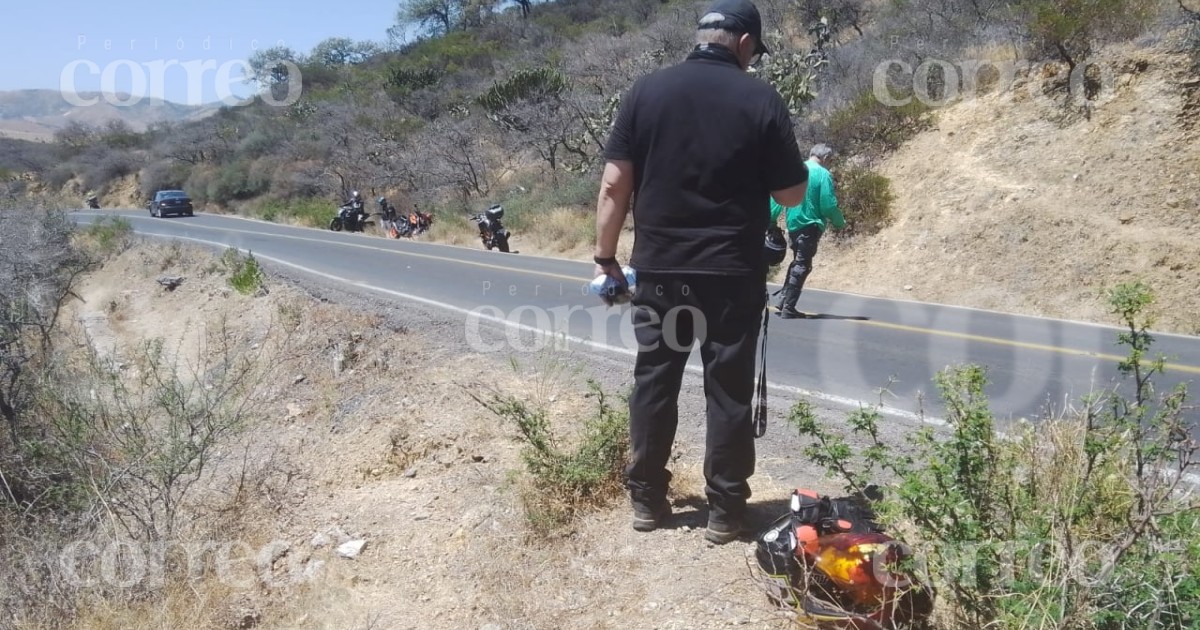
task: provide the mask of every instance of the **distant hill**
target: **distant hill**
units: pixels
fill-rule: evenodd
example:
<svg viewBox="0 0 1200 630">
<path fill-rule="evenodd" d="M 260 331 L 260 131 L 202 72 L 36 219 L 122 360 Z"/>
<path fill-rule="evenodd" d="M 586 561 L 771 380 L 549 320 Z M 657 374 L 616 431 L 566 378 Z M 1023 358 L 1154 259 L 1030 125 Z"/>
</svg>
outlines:
<svg viewBox="0 0 1200 630">
<path fill-rule="evenodd" d="M 0 92 L 0 136 L 31 141 L 50 140 L 56 130 L 61 129 L 73 120 L 96 126 L 103 125 L 112 120 L 122 120 L 136 131 L 143 131 L 151 124 L 158 122 L 181 122 L 198 120 L 216 112 L 221 105 L 190 106 L 147 97 L 130 106 L 115 106 L 108 101 L 127 100 L 127 96 L 119 95 L 105 99 L 102 94 L 94 92 L 82 92 L 77 95 L 83 100 L 99 99 L 93 104 L 83 106 L 73 105 L 57 90 L 20 90 Z"/>
</svg>

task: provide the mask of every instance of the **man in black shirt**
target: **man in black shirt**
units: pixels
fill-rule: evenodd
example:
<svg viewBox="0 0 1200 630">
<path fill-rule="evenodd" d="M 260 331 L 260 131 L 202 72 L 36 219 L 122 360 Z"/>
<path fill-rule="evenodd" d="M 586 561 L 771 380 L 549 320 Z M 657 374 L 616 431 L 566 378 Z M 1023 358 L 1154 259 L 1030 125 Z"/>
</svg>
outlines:
<svg viewBox="0 0 1200 630">
<path fill-rule="evenodd" d="M 789 207 L 802 202 L 808 177 L 784 100 L 770 85 L 745 72 L 765 50 L 757 8 L 747 0 L 717 0 L 699 22 L 696 47 L 684 62 L 639 79 L 625 95 L 605 150 L 606 163 L 598 199 L 596 273 L 626 282 L 615 255 L 622 226 L 634 197 L 635 239 L 630 264 L 638 273 L 632 316 L 639 346 L 630 411 L 632 458 L 627 473 L 636 530 L 653 531 L 671 512 L 666 496 L 672 474 L 666 469 L 678 423 L 677 399 L 685 367 L 695 339 L 700 342 L 707 407 L 705 474 L 710 511 L 706 539 L 721 545 L 741 534 L 756 459 L 751 415 L 757 339 L 767 296 L 763 244 L 769 221 L 769 198 Z"/>
</svg>

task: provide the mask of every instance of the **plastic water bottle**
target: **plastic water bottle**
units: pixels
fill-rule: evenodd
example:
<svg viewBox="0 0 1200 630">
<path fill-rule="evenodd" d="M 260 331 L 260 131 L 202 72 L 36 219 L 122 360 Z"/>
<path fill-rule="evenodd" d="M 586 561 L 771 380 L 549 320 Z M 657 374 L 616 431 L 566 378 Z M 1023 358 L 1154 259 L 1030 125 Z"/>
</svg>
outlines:
<svg viewBox="0 0 1200 630">
<path fill-rule="evenodd" d="M 618 281 L 607 274 L 599 276 L 589 283 L 589 292 L 598 296 L 609 296 L 615 304 L 625 304 L 632 298 L 632 290 L 636 283 L 636 271 L 631 267 L 625 265 L 622 269 L 629 287 L 627 290 L 623 290 Z"/>
</svg>

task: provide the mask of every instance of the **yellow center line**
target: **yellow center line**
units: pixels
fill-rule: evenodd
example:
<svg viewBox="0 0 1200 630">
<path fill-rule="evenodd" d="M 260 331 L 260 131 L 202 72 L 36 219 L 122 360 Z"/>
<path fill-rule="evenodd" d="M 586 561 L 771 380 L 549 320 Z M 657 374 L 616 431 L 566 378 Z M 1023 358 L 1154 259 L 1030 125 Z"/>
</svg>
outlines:
<svg viewBox="0 0 1200 630">
<path fill-rule="evenodd" d="M 275 238 L 281 238 L 325 244 L 332 244 L 368 250 L 414 257 L 449 263 L 524 274 L 540 276 L 584 284 L 586 280 L 576 276 L 544 271 L 506 266 L 502 264 L 476 262 L 432 254 L 404 251 L 376 246 L 285 234 L 228 228 L 220 228 L 198 225 L 188 225 L 190 227 L 221 232 L 233 232 Z M 1115 354 L 1099 353 L 1036 343 L 1016 341 L 1007 339 L 871 320 L 847 320 L 856 324 L 942 337 L 953 338 L 982 343 L 1074 356 L 1094 358 L 1117 362 L 1126 358 Z M 1167 362 L 1163 369 L 1193 374 L 1200 374 L 1200 367 Z"/>
<path fill-rule="evenodd" d="M 355 248 L 427 259 L 457 264 L 473 266 L 493 270 L 509 271 L 542 276 L 584 284 L 589 281 L 578 276 L 535 270 L 510 267 L 498 264 L 478 262 L 431 254 L 398 250 L 369 245 L 284 234 L 227 228 L 218 228 L 207 226 L 193 225 L 188 227 L 211 230 L 218 232 L 232 232 L 276 238 L 283 238 L 301 241 L 338 245 Z"/>
<path fill-rule="evenodd" d="M 1111 354 L 1087 351 L 1028 342 L 1024 342 L 967 333 L 924 328 L 915 326 L 870 320 L 866 321 L 857 320 L 853 323 L 902 331 L 954 338 L 977 342 L 1069 355 L 1101 359 L 1109 361 L 1118 362 L 1126 359 L 1127 357 Z M 1200 374 L 1200 367 L 1184 364 L 1164 362 L 1164 370 L 1170 372 L 1175 371 L 1193 374 Z"/>
</svg>

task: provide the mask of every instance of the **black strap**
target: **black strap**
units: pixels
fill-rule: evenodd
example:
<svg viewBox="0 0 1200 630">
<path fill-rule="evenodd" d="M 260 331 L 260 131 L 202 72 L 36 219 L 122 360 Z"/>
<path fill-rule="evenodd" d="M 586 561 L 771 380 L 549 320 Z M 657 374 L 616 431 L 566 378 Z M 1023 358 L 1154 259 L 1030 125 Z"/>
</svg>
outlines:
<svg viewBox="0 0 1200 630">
<path fill-rule="evenodd" d="M 767 330 L 771 314 L 764 304 L 762 337 L 761 341 L 759 378 L 757 386 L 758 400 L 753 419 L 756 439 L 766 434 L 767 422 L 767 391 L 766 368 Z"/>
</svg>

